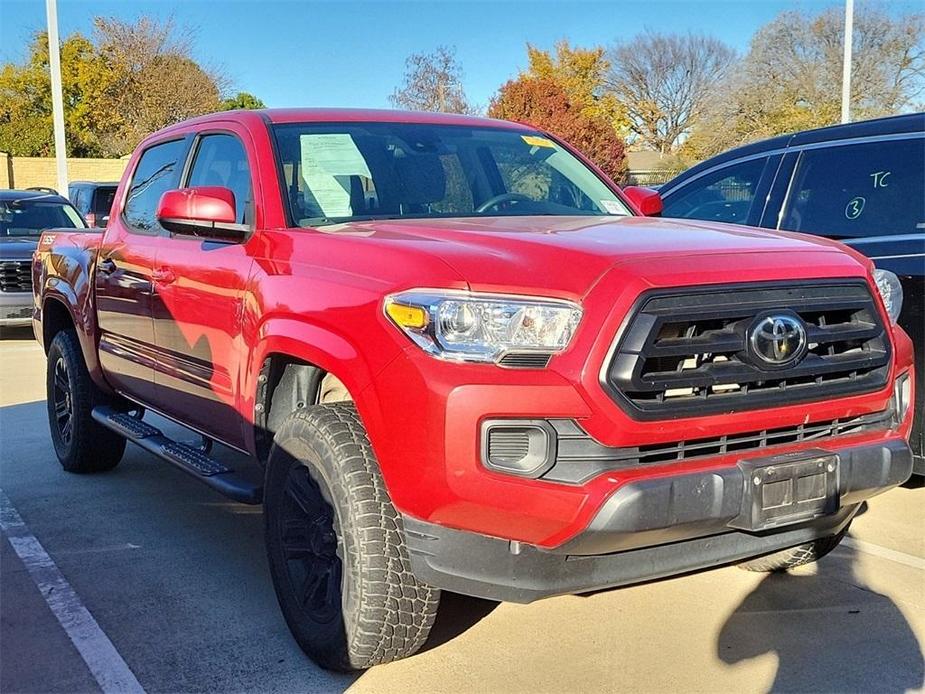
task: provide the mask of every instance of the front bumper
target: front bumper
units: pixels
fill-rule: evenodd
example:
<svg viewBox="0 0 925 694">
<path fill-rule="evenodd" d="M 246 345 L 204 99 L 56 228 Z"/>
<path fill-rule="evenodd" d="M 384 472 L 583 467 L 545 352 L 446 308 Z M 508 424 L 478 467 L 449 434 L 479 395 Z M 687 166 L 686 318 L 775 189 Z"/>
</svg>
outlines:
<svg viewBox="0 0 925 694">
<path fill-rule="evenodd" d="M 22 326 L 31 325 L 33 304 L 33 298 L 31 293 L 19 292 L 0 292 L 0 326 Z"/>
<path fill-rule="evenodd" d="M 899 440 L 838 450 L 838 509 L 812 520 L 754 533 L 733 528 L 741 514 L 748 481 L 740 466 L 628 482 L 608 499 L 584 531 L 558 547 L 547 550 L 519 542 L 452 529 L 404 516 L 404 525 L 413 571 L 418 579 L 437 587 L 488 599 L 525 603 L 549 596 L 585 592 L 659 578 L 745 560 L 836 534 L 849 524 L 862 501 L 903 483 L 912 473 L 912 454 L 908 444 Z"/>
</svg>

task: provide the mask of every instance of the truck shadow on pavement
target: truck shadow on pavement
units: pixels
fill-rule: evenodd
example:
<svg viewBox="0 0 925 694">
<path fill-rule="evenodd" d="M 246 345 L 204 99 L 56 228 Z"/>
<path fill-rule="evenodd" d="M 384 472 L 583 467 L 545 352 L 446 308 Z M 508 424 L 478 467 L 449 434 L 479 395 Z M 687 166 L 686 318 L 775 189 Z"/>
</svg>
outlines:
<svg viewBox="0 0 925 694">
<path fill-rule="evenodd" d="M 7 327 L 0 327 L 0 341 L 9 340 L 30 340 L 34 339 L 33 332 L 31 326 L 25 326 Z"/>
<path fill-rule="evenodd" d="M 500 603 L 488 600 L 443 591 L 435 621 L 427 641 L 419 652 L 421 653 L 431 650 L 451 641 L 465 632 L 491 613 Z"/>
<path fill-rule="evenodd" d="M 922 648 L 903 613 L 891 599 L 870 589 L 858 575 L 855 551 L 844 544 L 816 564 L 816 573 L 773 573 L 766 576 L 735 610 L 723 626 L 718 639 L 718 658 L 729 665 L 774 653 L 778 661 L 776 676 L 770 691 L 791 692 L 821 691 L 842 692 L 902 692 L 921 689 L 925 680 Z"/>
</svg>

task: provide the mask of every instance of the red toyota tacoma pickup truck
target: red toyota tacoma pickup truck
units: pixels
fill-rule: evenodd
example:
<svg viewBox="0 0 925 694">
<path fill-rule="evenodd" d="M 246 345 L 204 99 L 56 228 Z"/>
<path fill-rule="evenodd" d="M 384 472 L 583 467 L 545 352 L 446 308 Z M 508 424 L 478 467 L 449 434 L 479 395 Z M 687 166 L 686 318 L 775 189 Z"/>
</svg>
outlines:
<svg viewBox="0 0 925 694">
<path fill-rule="evenodd" d="M 301 648 L 327 668 L 359 669 L 407 656 L 422 646 L 435 617 L 440 589 L 516 603 L 621 585 L 735 562 L 754 570 L 779 570 L 817 559 L 838 545 L 863 500 L 903 482 L 911 473 L 912 344 L 895 322 L 902 302 L 894 277 L 832 240 L 718 224 L 657 219 L 658 198 L 639 189 L 622 192 L 569 145 L 526 125 L 459 116 L 366 111 L 273 110 L 215 114 L 179 124 L 146 138 L 130 159 L 105 230 L 44 233 L 34 259 L 34 329 L 48 356 L 48 412 L 55 451 L 67 472 L 98 472 L 117 465 L 129 440 L 239 502 L 263 503 L 269 564 L 283 614 Z M 144 415 L 150 411 L 172 419 L 199 435 L 192 443 L 170 439 Z M 235 469 L 212 451 L 212 441 L 245 452 L 254 464 Z"/>
</svg>

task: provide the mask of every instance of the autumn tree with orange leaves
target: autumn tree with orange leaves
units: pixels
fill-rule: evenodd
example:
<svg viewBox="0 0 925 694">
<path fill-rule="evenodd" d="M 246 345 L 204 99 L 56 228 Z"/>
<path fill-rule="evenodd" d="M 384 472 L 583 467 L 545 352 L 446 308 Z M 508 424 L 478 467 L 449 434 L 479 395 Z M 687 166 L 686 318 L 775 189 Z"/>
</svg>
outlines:
<svg viewBox="0 0 925 694">
<path fill-rule="evenodd" d="M 489 117 L 528 123 L 563 139 L 586 155 L 617 183 L 624 182 L 627 170 L 623 140 L 619 136 L 608 118 L 602 115 L 589 113 L 585 104 L 568 94 L 565 87 L 554 79 L 522 75 L 504 84 L 491 102 L 488 112 Z"/>
</svg>

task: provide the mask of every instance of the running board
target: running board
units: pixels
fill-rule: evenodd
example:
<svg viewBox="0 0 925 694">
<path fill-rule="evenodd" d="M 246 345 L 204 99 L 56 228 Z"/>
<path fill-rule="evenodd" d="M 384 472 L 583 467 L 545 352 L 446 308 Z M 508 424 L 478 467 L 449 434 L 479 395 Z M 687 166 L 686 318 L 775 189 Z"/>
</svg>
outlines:
<svg viewBox="0 0 925 694">
<path fill-rule="evenodd" d="M 108 406 L 98 406 L 91 411 L 93 419 L 136 445 L 181 469 L 226 496 L 240 502 L 248 504 L 258 504 L 262 502 L 263 488 L 238 472 L 200 450 L 167 437 L 157 428 L 129 414 L 119 412 Z"/>
</svg>

